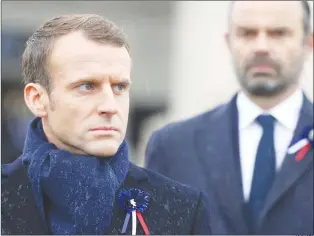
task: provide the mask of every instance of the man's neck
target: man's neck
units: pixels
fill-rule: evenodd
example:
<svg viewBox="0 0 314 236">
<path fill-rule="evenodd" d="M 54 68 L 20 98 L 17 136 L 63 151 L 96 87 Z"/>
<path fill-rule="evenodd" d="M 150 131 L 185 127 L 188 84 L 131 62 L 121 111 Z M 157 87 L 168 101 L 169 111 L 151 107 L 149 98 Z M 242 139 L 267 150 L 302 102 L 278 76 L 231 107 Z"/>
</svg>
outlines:
<svg viewBox="0 0 314 236">
<path fill-rule="evenodd" d="M 293 86 L 282 93 L 274 96 L 264 97 L 251 95 L 244 91 L 245 93 L 250 99 L 253 102 L 258 106 L 264 110 L 269 110 L 276 106 L 288 98 L 297 91 L 298 87 L 299 86 Z"/>
<path fill-rule="evenodd" d="M 42 118 L 42 122 L 43 130 L 48 141 L 49 142 L 55 145 L 58 149 L 65 150 L 71 153 L 81 155 L 87 155 L 87 153 L 85 153 L 82 151 L 78 149 L 73 146 L 67 144 L 58 139 L 53 133 L 46 119 L 44 118 Z"/>
</svg>

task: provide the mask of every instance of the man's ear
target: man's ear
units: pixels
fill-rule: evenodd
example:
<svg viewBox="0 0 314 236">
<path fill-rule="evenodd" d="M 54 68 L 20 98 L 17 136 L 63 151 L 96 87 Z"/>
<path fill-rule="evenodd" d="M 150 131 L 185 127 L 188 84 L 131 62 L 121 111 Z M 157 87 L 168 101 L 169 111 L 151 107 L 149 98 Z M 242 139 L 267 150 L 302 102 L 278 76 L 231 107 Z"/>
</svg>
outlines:
<svg viewBox="0 0 314 236">
<path fill-rule="evenodd" d="M 225 40 L 226 43 L 230 51 L 230 36 L 229 32 L 226 32 L 224 36 Z"/>
<path fill-rule="evenodd" d="M 47 111 L 49 102 L 49 98 L 47 92 L 41 85 L 34 83 L 29 83 L 25 86 L 24 91 L 24 99 L 27 106 L 33 114 L 37 117 L 42 117 L 40 118 L 47 116 Z"/>
<path fill-rule="evenodd" d="M 313 31 L 310 35 L 308 42 L 308 45 L 311 51 L 313 52 L 314 42 L 314 36 Z"/>
</svg>

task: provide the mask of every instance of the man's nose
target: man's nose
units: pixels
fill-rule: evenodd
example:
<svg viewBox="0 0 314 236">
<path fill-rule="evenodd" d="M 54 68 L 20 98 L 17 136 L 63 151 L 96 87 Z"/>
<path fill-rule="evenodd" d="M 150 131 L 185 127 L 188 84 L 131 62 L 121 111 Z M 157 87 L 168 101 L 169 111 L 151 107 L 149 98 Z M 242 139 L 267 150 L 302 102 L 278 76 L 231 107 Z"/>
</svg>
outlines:
<svg viewBox="0 0 314 236">
<path fill-rule="evenodd" d="M 269 44 L 269 40 L 266 34 L 262 33 L 257 36 L 254 43 L 254 50 L 255 54 L 269 54 L 269 49 L 270 51 Z"/>
<path fill-rule="evenodd" d="M 99 114 L 103 114 L 112 115 L 116 114 L 118 110 L 116 98 L 113 92 L 112 87 L 108 85 L 103 88 L 101 92 L 100 101 L 99 105 L 97 109 Z"/>
</svg>

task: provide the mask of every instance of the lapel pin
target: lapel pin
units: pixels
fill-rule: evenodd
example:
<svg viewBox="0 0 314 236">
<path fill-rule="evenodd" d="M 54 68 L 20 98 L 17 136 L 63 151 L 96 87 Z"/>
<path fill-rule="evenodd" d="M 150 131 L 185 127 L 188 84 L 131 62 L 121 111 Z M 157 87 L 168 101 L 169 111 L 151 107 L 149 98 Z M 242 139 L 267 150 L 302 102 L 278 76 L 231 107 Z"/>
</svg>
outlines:
<svg viewBox="0 0 314 236">
<path fill-rule="evenodd" d="M 288 148 L 288 154 L 296 154 L 295 160 L 299 162 L 300 161 L 303 159 L 306 154 L 310 149 L 310 148 L 314 146 L 314 133 L 313 128 L 310 127 L 312 126 L 309 126 L 304 129 L 303 133 L 298 139 L 295 143 Z"/>
<path fill-rule="evenodd" d="M 137 217 L 142 227 L 145 234 L 146 235 L 150 234 L 147 226 L 142 215 L 143 212 L 147 209 L 149 197 L 147 193 L 139 189 L 132 188 L 130 189 L 124 189 L 120 191 L 118 195 L 120 206 L 126 213 L 126 215 L 123 226 L 121 232 L 121 233 L 125 233 L 131 216 L 132 218 L 132 235 L 136 235 L 137 227 Z"/>
</svg>

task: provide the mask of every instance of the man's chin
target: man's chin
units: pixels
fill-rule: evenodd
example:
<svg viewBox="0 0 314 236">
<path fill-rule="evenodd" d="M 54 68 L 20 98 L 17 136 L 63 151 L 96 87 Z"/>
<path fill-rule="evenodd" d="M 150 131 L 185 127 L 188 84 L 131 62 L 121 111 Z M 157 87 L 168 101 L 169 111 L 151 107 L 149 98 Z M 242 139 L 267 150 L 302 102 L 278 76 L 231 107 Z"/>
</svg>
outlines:
<svg viewBox="0 0 314 236">
<path fill-rule="evenodd" d="M 281 93 L 282 92 L 282 88 L 278 87 L 265 87 L 262 86 L 258 87 L 252 87 L 247 89 L 247 92 L 252 95 L 256 96 L 265 97 L 270 97 L 275 96 Z"/>
<path fill-rule="evenodd" d="M 89 146 L 89 154 L 95 156 L 103 158 L 108 158 L 116 154 L 121 144 L 121 143 L 115 140 L 106 140 L 106 141 L 95 143 Z"/>
<path fill-rule="evenodd" d="M 247 84 L 243 84 L 244 89 L 250 94 L 256 96 L 274 96 L 280 93 L 281 93 L 284 88 L 285 87 L 281 85 L 276 81 L 272 79 L 266 78 L 251 78 L 251 81 L 246 83 Z"/>
</svg>

